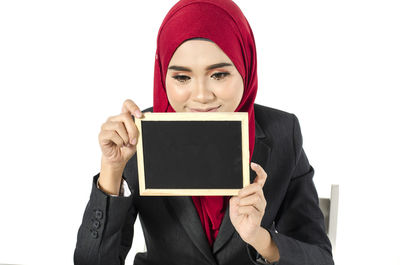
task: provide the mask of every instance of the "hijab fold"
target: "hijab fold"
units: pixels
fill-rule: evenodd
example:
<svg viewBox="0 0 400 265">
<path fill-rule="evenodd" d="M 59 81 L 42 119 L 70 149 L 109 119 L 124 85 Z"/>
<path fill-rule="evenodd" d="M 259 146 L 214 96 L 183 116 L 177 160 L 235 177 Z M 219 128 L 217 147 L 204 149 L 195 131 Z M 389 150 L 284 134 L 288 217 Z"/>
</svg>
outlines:
<svg viewBox="0 0 400 265">
<path fill-rule="evenodd" d="M 206 38 L 216 43 L 231 60 L 243 79 L 244 91 L 241 101 L 234 112 L 248 112 L 249 128 L 249 147 L 250 161 L 253 153 L 255 138 L 254 102 L 257 91 L 257 71 L 256 50 L 254 36 L 247 20 L 237 5 L 232 0 L 181 0 L 174 5 L 167 14 L 160 27 L 157 38 L 157 48 L 155 58 L 153 112 L 176 112 L 169 103 L 166 92 L 165 80 L 168 66 L 175 50 L 186 40 L 194 38 Z M 230 198 L 226 196 L 191 196 L 196 209 L 211 247 L 216 238 Z"/>
</svg>

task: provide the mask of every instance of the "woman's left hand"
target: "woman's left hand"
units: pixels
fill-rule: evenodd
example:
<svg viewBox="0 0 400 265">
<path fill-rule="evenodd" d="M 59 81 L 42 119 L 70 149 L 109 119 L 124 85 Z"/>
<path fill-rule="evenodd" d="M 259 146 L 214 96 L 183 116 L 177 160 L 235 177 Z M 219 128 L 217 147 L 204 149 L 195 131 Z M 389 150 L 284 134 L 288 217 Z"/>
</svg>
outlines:
<svg viewBox="0 0 400 265">
<path fill-rule="evenodd" d="M 253 183 L 240 190 L 238 196 L 231 197 L 230 202 L 230 216 L 231 222 L 236 230 L 244 241 L 249 244 L 252 244 L 260 230 L 261 221 L 264 215 L 267 203 L 264 196 L 263 187 L 267 178 L 267 174 L 261 166 L 252 162 L 251 165 L 251 169 L 255 171 L 257 175 Z"/>
</svg>

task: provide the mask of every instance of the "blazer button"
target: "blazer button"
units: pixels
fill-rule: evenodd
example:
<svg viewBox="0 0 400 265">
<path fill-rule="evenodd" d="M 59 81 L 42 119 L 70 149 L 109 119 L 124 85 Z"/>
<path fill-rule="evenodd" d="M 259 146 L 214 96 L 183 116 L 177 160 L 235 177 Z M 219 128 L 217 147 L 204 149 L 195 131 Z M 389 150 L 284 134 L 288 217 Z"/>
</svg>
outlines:
<svg viewBox="0 0 400 265">
<path fill-rule="evenodd" d="M 98 232 L 94 230 L 91 230 L 91 234 L 92 238 L 96 239 L 98 236 Z"/>
<path fill-rule="evenodd" d="M 96 209 L 95 214 L 96 219 L 101 220 L 103 216 L 103 212 L 101 210 L 97 210 Z"/>
<path fill-rule="evenodd" d="M 96 230 L 97 229 L 100 227 L 100 222 L 98 220 L 94 220 L 93 222 L 93 226 Z"/>
</svg>

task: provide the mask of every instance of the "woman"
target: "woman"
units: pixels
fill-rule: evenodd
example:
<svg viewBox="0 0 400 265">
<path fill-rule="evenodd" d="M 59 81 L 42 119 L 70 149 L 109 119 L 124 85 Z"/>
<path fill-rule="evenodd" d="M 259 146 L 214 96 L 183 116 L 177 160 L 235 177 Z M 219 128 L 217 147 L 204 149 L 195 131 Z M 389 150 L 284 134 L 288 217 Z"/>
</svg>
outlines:
<svg viewBox="0 0 400 265">
<path fill-rule="evenodd" d="M 254 104 L 257 90 L 257 67 L 255 42 L 250 26 L 239 8 L 231 0 L 182 0 L 171 9 L 165 18 L 158 33 L 154 81 L 154 106 L 144 111 L 163 112 L 210 111 L 233 112 L 247 112 L 249 117 L 249 145 L 252 171 L 251 184 L 241 190 L 238 196 L 140 197 L 137 177 L 136 146 L 138 132 L 131 115 L 141 119 L 143 114 L 132 100 L 125 100 L 120 115 L 110 117 L 102 126 L 99 139 L 102 152 L 101 171 L 94 177 L 92 190 L 79 231 L 74 257 L 75 264 L 123 264 L 132 242 L 134 221 L 139 213 L 148 252 L 136 254 L 135 264 L 271 264 L 333 264 L 330 242 L 324 231 L 323 216 L 318 205 L 318 197 L 312 179 L 314 172 L 302 148 L 302 138 L 299 123 L 295 115 L 282 111 Z"/>
</svg>

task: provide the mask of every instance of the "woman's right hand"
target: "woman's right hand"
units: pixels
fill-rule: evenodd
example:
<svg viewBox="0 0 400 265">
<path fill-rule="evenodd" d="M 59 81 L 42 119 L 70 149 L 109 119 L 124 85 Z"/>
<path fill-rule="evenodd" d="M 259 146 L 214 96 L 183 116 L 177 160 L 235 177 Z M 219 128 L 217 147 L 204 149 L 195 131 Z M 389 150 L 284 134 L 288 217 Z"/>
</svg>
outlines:
<svg viewBox="0 0 400 265">
<path fill-rule="evenodd" d="M 99 180 L 99 184 L 102 189 L 108 193 L 118 194 L 121 181 L 122 173 L 126 164 L 129 160 L 136 152 L 137 141 L 139 132 L 131 115 L 133 115 L 137 118 L 141 118 L 142 114 L 139 107 L 131 100 L 127 98 L 123 104 L 121 114 L 109 117 L 106 122 L 102 124 L 100 133 L 98 137 L 100 146 L 102 152 L 101 169 Z"/>
</svg>

